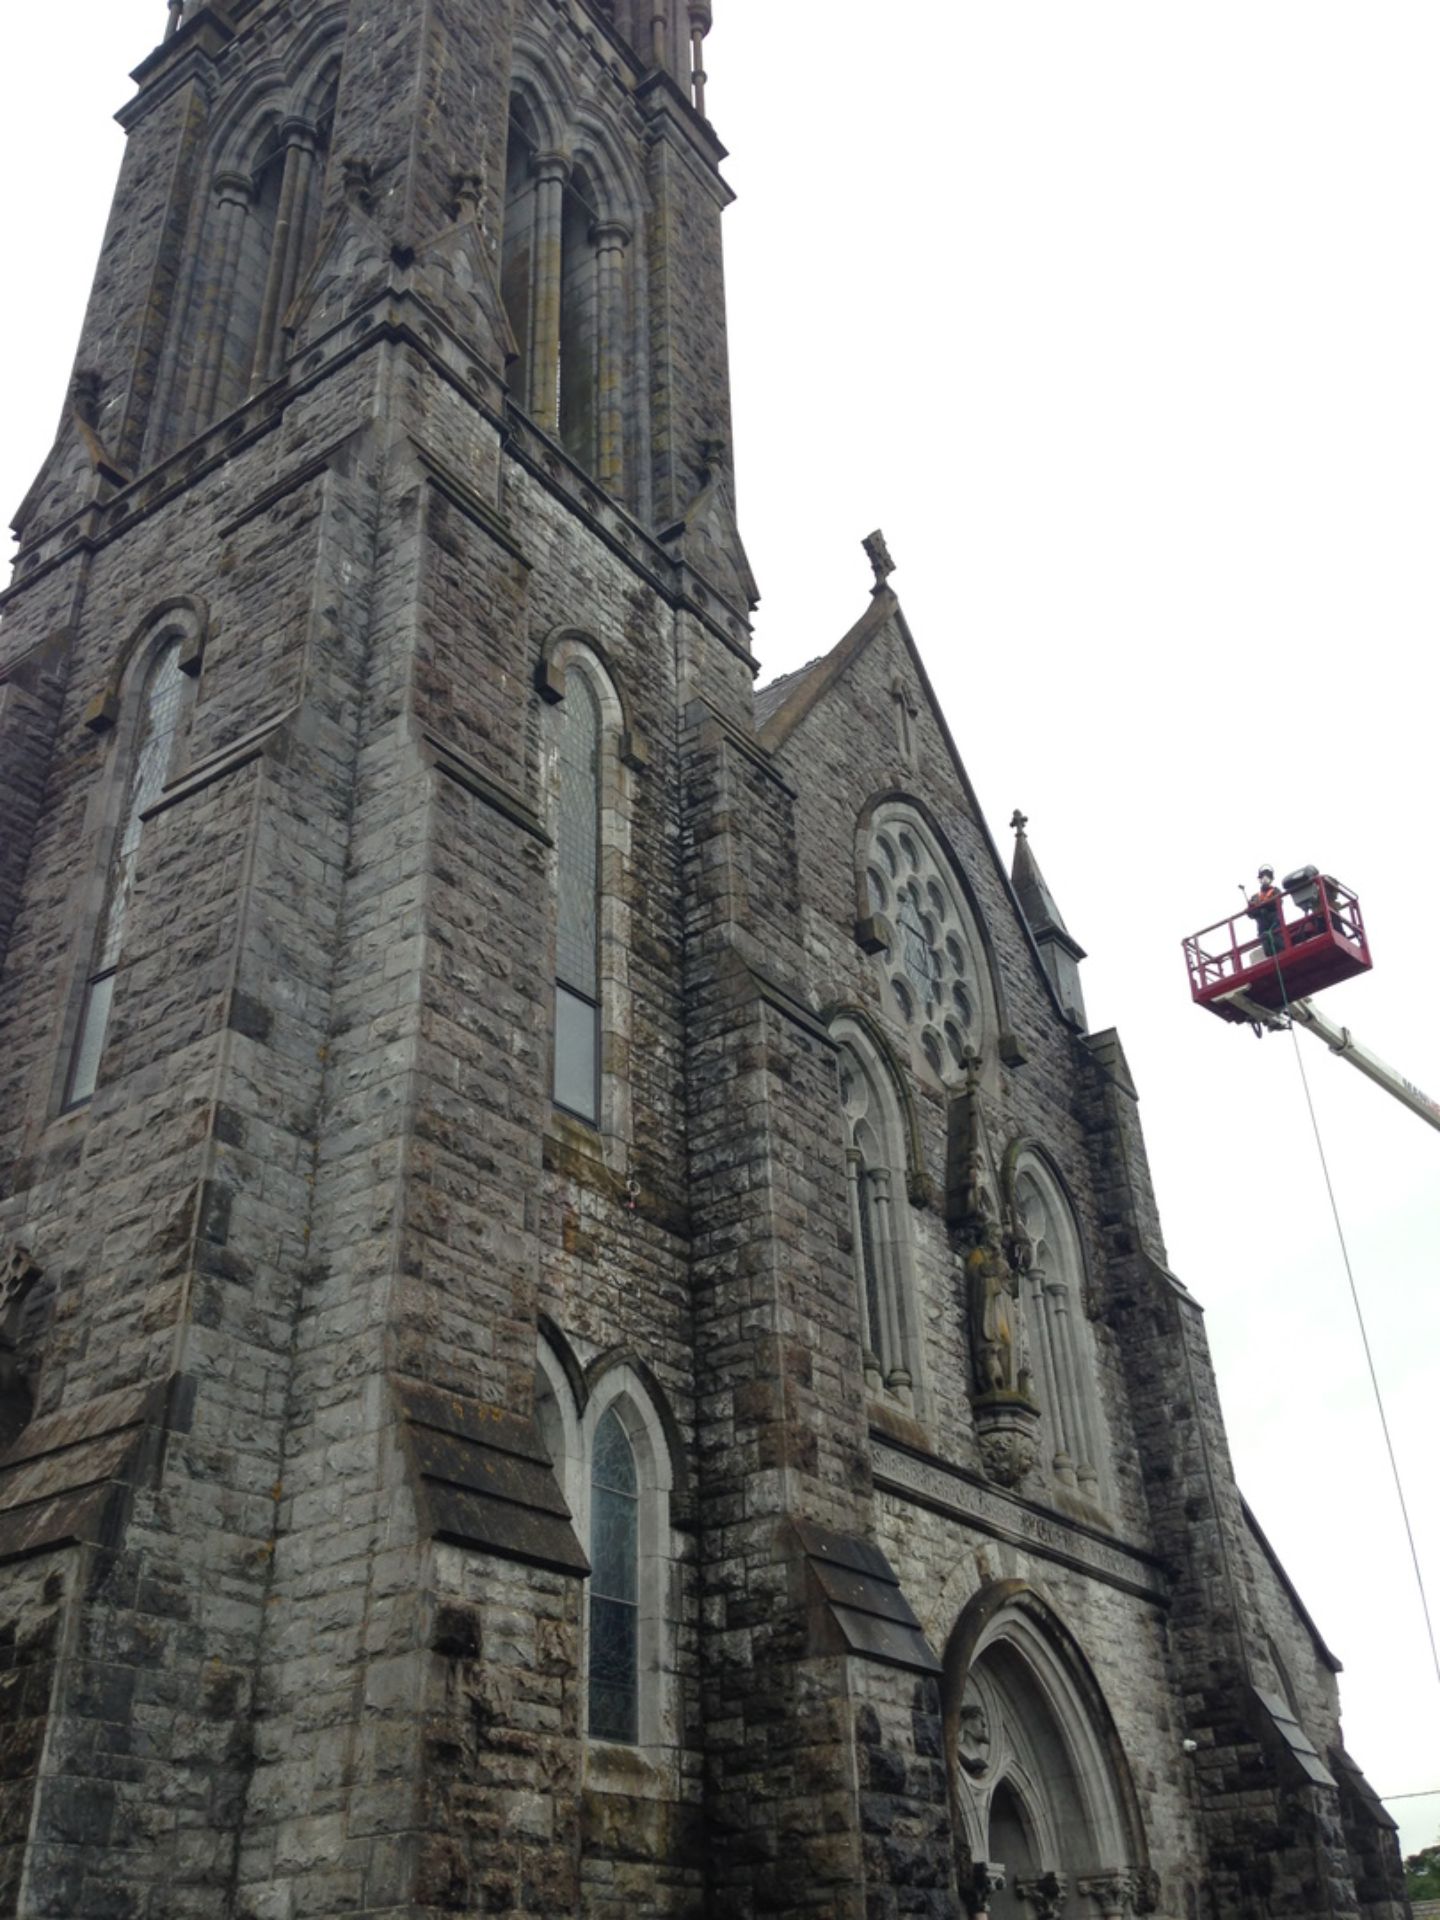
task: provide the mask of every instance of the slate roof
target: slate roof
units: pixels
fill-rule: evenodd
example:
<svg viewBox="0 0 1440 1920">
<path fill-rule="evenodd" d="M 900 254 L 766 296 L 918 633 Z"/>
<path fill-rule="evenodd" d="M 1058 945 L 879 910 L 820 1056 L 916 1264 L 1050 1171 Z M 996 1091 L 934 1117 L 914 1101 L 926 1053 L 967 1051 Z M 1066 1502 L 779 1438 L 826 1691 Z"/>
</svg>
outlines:
<svg viewBox="0 0 1440 1920">
<path fill-rule="evenodd" d="M 787 674 L 783 674 L 756 690 L 754 697 L 754 712 L 757 731 L 763 728 L 783 703 L 788 693 L 817 665 L 824 656 L 818 656 L 803 666 Z"/>
</svg>

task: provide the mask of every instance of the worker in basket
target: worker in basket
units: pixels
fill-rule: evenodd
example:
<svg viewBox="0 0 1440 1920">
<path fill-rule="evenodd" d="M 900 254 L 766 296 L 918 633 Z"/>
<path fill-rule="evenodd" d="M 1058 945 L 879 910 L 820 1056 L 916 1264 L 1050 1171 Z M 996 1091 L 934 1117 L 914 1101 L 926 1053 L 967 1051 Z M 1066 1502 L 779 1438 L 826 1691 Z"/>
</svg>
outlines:
<svg viewBox="0 0 1440 1920">
<path fill-rule="evenodd" d="M 1283 892 L 1274 884 L 1274 868 L 1263 864 L 1257 872 L 1258 891 L 1248 898 L 1246 912 L 1256 923 L 1256 930 L 1266 955 L 1273 956 L 1283 950 L 1284 942 L 1281 914 Z"/>
</svg>

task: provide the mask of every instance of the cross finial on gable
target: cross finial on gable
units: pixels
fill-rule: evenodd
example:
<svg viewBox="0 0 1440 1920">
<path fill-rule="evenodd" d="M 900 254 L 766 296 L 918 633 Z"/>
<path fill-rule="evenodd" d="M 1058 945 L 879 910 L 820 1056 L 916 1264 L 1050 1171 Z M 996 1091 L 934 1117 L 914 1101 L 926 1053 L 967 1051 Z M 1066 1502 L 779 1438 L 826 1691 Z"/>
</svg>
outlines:
<svg viewBox="0 0 1440 1920">
<path fill-rule="evenodd" d="M 1017 808 L 1012 816 L 1010 824 L 1017 835 L 1023 836 L 1028 825 L 1028 817 L 1024 815 L 1022 811 Z"/>
<path fill-rule="evenodd" d="M 876 592 L 883 588 L 889 576 L 895 569 L 883 532 L 877 529 L 863 540 L 863 546 L 874 571 Z"/>
</svg>

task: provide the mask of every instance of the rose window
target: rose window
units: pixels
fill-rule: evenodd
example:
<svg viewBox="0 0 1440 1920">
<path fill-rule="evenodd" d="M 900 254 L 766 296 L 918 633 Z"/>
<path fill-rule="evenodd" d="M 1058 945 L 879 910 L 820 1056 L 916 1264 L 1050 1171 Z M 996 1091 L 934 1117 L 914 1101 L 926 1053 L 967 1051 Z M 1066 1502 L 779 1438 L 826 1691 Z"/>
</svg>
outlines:
<svg viewBox="0 0 1440 1920">
<path fill-rule="evenodd" d="M 889 1008 L 907 1030 L 916 1049 L 937 1076 L 950 1082 L 962 1076 L 968 1057 L 979 1050 L 981 1042 L 978 980 L 971 939 L 949 878 L 932 851 L 928 840 L 908 824 L 889 818 L 874 831 L 867 877 L 872 913 L 883 918 L 890 935 L 889 944 L 875 955 L 885 977 Z"/>
</svg>

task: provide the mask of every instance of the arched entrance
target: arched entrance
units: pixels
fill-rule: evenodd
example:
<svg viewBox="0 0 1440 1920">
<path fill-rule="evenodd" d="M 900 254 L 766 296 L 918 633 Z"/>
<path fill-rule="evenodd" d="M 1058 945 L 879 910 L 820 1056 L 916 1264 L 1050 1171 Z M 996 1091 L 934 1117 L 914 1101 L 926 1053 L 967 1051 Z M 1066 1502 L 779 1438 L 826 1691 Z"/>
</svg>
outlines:
<svg viewBox="0 0 1440 1920">
<path fill-rule="evenodd" d="M 944 1718 L 948 1770 L 962 1876 L 992 1920 L 1045 1920 L 1062 1910 L 1110 1920 L 1153 1909 L 1148 1854 L 1131 1776 L 1111 1715 L 1083 1653 L 1045 1600 L 1024 1582 L 991 1582 L 962 1612 L 947 1644 L 944 1666 Z"/>
</svg>

